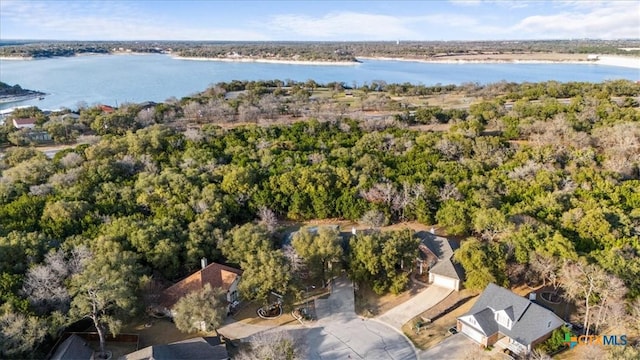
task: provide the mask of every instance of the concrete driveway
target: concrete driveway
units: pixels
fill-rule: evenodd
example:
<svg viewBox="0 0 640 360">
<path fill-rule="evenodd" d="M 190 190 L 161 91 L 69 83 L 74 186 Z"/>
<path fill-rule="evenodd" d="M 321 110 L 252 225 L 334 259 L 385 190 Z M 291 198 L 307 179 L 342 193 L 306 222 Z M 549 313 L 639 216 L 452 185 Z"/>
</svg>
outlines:
<svg viewBox="0 0 640 360">
<path fill-rule="evenodd" d="M 471 354 L 478 353 L 479 345 L 475 343 L 460 332 L 445 339 L 433 348 L 420 352 L 419 357 L 421 359 L 438 359 L 463 360 L 469 358 Z M 475 358 L 472 355 L 471 358 Z"/>
<path fill-rule="evenodd" d="M 352 282 L 343 277 L 332 282 L 332 292 L 328 299 L 315 299 L 317 321 L 312 323 L 307 327 L 297 326 L 276 328 L 267 331 L 267 333 L 285 330 L 291 333 L 303 345 L 299 347 L 305 350 L 304 359 L 320 360 L 325 359 L 372 359 L 417 360 L 417 354 L 415 348 L 403 334 L 385 324 L 374 319 L 364 319 L 357 316 L 354 309 L 354 294 Z"/>
<path fill-rule="evenodd" d="M 416 353 L 413 346 L 404 335 L 375 320 L 359 318 L 355 313 L 354 290 L 352 282 L 344 277 L 335 280 L 332 284 L 332 291 L 329 299 L 317 299 L 315 305 L 318 318 L 317 324 L 320 328 L 312 329 L 318 331 L 317 336 L 306 337 L 306 341 L 309 346 L 308 359 L 370 359 L 416 359 Z"/>
<path fill-rule="evenodd" d="M 429 309 L 447 297 L 453 290 L 431 285 L 410 299 L 383 314 L 378 316 L 379 320 L 384 322 L 395 328 L 400 330 L 404 324 L 425 311 Z"/>
</svg>

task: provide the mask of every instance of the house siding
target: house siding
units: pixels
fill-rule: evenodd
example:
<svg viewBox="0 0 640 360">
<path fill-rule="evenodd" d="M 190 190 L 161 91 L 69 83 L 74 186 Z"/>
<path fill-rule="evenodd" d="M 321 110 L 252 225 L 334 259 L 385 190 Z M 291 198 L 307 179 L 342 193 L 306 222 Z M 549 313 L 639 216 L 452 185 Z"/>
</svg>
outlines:
<svg viewBox="0 0 640 360">
<path fill-rule="evenodd" d="M 494 344 L 498 341 L 500 333 L 496 333 L 486 338 L 485 348 L 486 346 L 490 346 Z"/>
</svg>

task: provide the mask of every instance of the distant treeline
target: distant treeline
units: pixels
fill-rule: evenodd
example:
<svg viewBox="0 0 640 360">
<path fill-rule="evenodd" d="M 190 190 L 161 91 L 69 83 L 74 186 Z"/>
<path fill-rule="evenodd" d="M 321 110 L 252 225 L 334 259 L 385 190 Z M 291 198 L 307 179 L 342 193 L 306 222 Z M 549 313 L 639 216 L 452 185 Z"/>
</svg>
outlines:
<svg viewBox="0 0 640 360">
<path fill-rule="evenodd" d="M 479 54 L 558 53 L 586 54 L 590 53 L 639 55 L 640 50 L 627 51 L 620 48 L 640 48 L 640 40 L 587 40 L 510 41 L 443 41 L 355 42 L 237 42 L 163 41 L 90 41 L 0 42 L 0 56 L 33 57 L 71 56 L 84 53 L 109 53 L 125 51 L 143 53 L 170 53 L 187 57 L 206 57 L 215 58 L 238 57 L 309 61 L 356 61 L 356 57 L 399 57 L 428 58 L 449 55 Z"/>
</svg>

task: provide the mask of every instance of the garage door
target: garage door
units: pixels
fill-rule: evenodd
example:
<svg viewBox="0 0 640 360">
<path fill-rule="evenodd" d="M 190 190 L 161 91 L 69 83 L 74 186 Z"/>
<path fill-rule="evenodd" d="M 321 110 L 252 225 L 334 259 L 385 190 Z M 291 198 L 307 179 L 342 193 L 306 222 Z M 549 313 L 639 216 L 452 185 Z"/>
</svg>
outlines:
<svg viewBox="0 0 640 360">
<path fill-rule="evenodd" d="M 455 290 L 456 288 L 456 281 L 457 280 L 446 277 L 434 274 L 433 281 L 434 285 L 449 289 Z"/>
<path fill-rule="evenodd" d="M 484 336 L 483 335 L 472 328 L 464 324 L 463 323 L 462 330 L 461 328 L 462 332 L 463 333 L 473 340 L 480 344 L 484 344 L 483 343 Z"/>
</svg>

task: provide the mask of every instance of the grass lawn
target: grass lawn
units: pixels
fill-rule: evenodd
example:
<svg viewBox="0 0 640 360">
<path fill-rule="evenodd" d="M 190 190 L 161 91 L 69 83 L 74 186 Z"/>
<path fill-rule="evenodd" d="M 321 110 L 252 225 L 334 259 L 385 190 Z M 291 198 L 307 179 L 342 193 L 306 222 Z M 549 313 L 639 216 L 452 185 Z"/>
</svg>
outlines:
<svg viewBox="0 0 640 360">
<path fill-rule="evenodd" d="M 290 312 L 284 311 L 280 317 L 272 319 L 263 319 L 258 316 L 257 311 L 261 306 L 257 304 L 248 302 L 244 302 L 237 313 L 232 316 L 237 321 L 247 324 L 255 325 L 270 326 L 292 325 L 300 323 L 292 316 Z"/>
<path fill-rule="evenodd" d="M 476 296 L 467 301 L 459 307 L 430 324 L 424 325 L 418 333 L 414 325 L 416 321 L 421 320 L 421 316 L 426 315 L 426 317 L 433 317 L 433 311 L 428 310 L 424 313 L 413 319 L 407 323 L 402 327 L 402 331 L 414 344 L 418 349 L 427 349 L 436 345 L 449 335 L 447 331 L 451 327 L 456 326 L 456 318 L 467 312 L 472 307 L 478 297 Z M 453 293 L 443 301 L 452 305 L 460 299 L 475 294 L 466 289 L 457 293 Z"/>
</svg>

